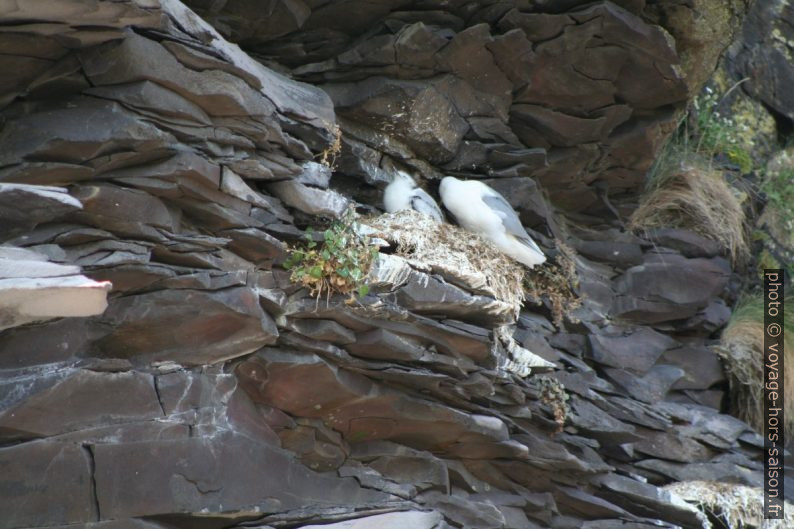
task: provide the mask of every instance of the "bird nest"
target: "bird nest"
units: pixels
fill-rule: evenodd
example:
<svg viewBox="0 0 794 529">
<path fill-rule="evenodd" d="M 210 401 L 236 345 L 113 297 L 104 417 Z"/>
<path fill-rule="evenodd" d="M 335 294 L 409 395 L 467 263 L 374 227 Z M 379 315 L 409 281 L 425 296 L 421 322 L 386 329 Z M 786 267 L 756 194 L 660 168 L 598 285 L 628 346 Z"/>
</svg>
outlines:
<svg viewBox="0 0 794 529">
<path fill-rule="evenodd" d="M 440 275 L 450 282 L 475 294 L 486 295 L 519 309 L 525 298 L 523 284 L 525 268 L 501 252 L 494 245 L 478 236 L 457 226 L 437 223 L 429 217 L 411 210 L 388 213 L 364 222 L 375 231 L 371 234 L 385 240 L 396 248 L 396 254 L 406 259 L 412 267 Z"/>
<path fill-rule="evenodd" d="M 794 506 L 785 501 L 785 518 L 778 520 L 764 520 L 764 504 L 763 489 L 750 487 L 734 484 L 705 481 L 676 482 L 663 488 L 676 495 L 701 510 L 705 516 L 701 519 L 704 529 L 711 529 L 719 527 L 724 527 L 728 529 L 781 529 L 794 527 Z"/>
</svg>

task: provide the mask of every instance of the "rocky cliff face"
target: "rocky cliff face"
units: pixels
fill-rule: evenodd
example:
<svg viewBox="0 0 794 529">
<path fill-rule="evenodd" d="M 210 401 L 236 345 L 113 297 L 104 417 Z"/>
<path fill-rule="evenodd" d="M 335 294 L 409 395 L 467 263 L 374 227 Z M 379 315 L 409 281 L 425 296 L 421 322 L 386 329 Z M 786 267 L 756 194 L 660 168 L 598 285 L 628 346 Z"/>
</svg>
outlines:
<svg viewBox="0 0 794 529">
<path fill-rule="evenodd" d="M 193 528 L 259 527 L 518 528 L 702 527 L 699 513 L 660 487 L 671 482 L 704 479 L 760 486 L 760 437 L 745 424 L 720 412 L 726 380 L 709 338 L 727 320 L 736 291 L 731 266 L 714 243 L 685 230 L 666 229 L 638 237 L 621 228 L 657 150 L 689 95 L 707 78 L 727 40 L 702 42 L 695 27 L 727 36 L 744 13 L 740 2 L 694 17 L 698 2 L 368 2 L 117 0 L 0 3 L 0 62 L 7 73 L 0 83 L 0 365 L 0 527 Z M 392 255 L 381 258 L 377 286 L 356 305 L 339 296 L 317 303 L 283 268 L 286 246 L 354 201 L 362 212 L 377 213 L 382 188 L 397 167 L 421 175 L 431 192 L 441 174 L 483 179 L 508 197 L 546 250 L 571 246 L 582 306 L 555 323 L 550 301 L 514 311 L 494 311 L 494 297 L 441 271 Z"/>
</svg>

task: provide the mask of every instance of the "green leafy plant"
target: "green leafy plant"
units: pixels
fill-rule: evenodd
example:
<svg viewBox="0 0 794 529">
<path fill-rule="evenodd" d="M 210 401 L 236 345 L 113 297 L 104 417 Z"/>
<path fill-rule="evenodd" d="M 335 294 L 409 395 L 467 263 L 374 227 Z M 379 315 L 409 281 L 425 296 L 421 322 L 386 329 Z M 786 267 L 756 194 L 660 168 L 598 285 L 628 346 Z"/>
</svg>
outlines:
<svg viewBox="0 0 794 529">
<path fill-rule="evenodd" d="M 788 230 L 794 232 L 794 169 L 788 169 L 769 176 L 762 186 L 762 189 L 766 195 L 769 202 L 777 211 L 783 223 Z"/>
<path fill-rule="evenodd" d="M 694 145 L 693 152 L 711 158 L 721 153 L 738 167 L 742 173 L 749 173 L 753 168 L 753 161 L 751 155 L 743 146 L 739 134 L 738 125 L 732 117 L 722 114 L 719 109 L 720 104 L 737 85 L 720 97 L 712 89 L 706 88 L 703 94 L 695 98 L 690 114 L 695 124 L 695 129 L 690 139 L 687 129 L 684 133 L 684 141 Z"/>
<path fill-rule="evenodd" d="M 354 212 L 349 209 L 342 219 L 333 223 L 323 231 L 321 241 L 315 240 L 315 232 L 310 226 L 304 234 L 305 243 L 293 246 L 288 251 L 288 256 L 284 264 L 285 268 L 291 271 L 290 280 L 307 287 L 318 300 L 324 293 L 328 297 L 335 293 L 346 294 L 364 296 L 370 291 L 366 281 L 370 269 L 378 254 L 378 248 L 371 245 L 369 238 L 359 234 Z"/>
</svg>

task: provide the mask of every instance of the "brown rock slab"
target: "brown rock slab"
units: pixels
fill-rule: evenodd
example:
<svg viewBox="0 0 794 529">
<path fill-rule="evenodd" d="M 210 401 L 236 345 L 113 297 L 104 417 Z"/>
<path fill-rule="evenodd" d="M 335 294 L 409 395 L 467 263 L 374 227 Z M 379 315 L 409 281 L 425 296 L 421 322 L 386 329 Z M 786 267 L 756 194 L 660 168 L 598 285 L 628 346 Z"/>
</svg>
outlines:
<svg viewBox="0 0 794 529">
<path fill-rule="evenodd" d="M 31 384 L 31 375 L 3 381 L 2 386 L 12 384 L 18 388 L 30 388 L 23 396 L 18 396 L 19 401 L 10 406 L 4 406 L 0 414 L 0 437 L 8 441 L 53 436 L 72 431 L 117 423 L 149 420 L 162 417 L 163 413 L 160 407 L 151 376 L 136 372 L 120 373 L 103 373 L 80 369 L 65 375 L 49 375 L 45 372 L 32 375 L 38 379 L 36 384 Z M 43 379 L 47 381 L 46 385 L 42 385 Z"/>
<path fill-rule="evenodd" d="M 221 514 L 231 520 L 300 508 L 306 505 L 326 506 L 343 505 L 348 508 L 361 504 L 386 499 L 383 494 L 359 488 L 353 480 L 336 478 L 311 472 L 284 451 L 252 440 L 246 436 L 226 431 L 210 437 L 200 437 L 178 440 L 97 445 L 93 448 L 96 465 L 95 475 L 99 508 L 103 517 L 116 518 L 193 513 L 194 517 Z"/>
<path fill-rule="evenodd" d="M 392 440 L 420 448 L 432 448 L 439 450 L 460 440 L 475 441 L 507 441 L 506 425 L 497 418 L 468 414 L 440 404 L 418 399 L 373 383 L 367 378 L 339 368 L 313 355 L 302 355 L 274 350 L 267 350 L 238 365 L 237 372 L 253 401 L 270 405 L 294 415 L 321 419 L 327 424 L 344 435 L 348 442 L 379 440 Z M 305 386 L 298 381 L 312 379 L 312 386 Z"/>
<path fill-rule="evenodd" d="M 47 526 L 72 523 L 81 524 L 96 521 L 99 514 L 96 509 L 92 476 L 92 457 L 89 449 L 75 444 L 45 440 L 25 443 L 0 449 L 0 510 L 3 514 L 2 525 L 7 529 Z"/>
<path fill-rule="evenodd" d="M 247 354 L 275 341 L 278 335 L 274 322 L 260 307 L 257 295 L 250 288 L 238 287 L 209 292 L 188 289 L 180 290 L 167 290 L 119 298 L 113 301 L 101 320 L 113 329 L 95 344 L 98 350 L 105 357 L 129 358 L 138 363 L 172 362 L 184 365 L 198 365 L 218 362 Z"/>
</svg>

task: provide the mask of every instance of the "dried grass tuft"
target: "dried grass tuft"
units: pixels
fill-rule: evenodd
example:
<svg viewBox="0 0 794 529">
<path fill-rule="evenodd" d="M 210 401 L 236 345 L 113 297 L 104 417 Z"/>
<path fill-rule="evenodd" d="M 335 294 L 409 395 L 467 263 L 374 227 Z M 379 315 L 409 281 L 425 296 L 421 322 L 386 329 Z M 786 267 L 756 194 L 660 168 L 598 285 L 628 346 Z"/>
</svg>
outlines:
<svg viewBox="0 0 794 529">
<path fill-rule="evenodd" d="M 505 255 L 489 242 L 476 235 L 457 226 L 437 223 L 427 216 L 411 210 L 385 214 L 364 222 L 376 231 L 372 234 L 386 240 L 396 246 L 397 254 L 407 259 L 412 266 L 439 274 L 449 281 L 474 293 L 486 295 L 513 306 L 518 310 L 526 296 L 522 286 L 525 273 L 524 267 Z"/>
<path fill-rule="evenodd" d="M 739 200 L 721 174 L 695 158 L 690 158 L 667 166 L 655 178 L 650 189 L 629 220 L 629 228 L 636 231 L 652 228 L 677 227 L 691 230 L 705 237 L 719 242 L 731 257 L 734 264 L 745 263 L 749 255 L 745 214 Z"/>
<path fill-rule="evenodd" d="M 536 304 L 541 304 L 544 297 L 548 298 L 551 306 L 551 312 L 554 324 L 561 329 L 565 318 L 574 323 L 578 322 L 572 313 L 582 305 L 582 299 L 573 290 L 578 287 L 578 278 L 575 261 L 576 254 L 573 249 L 557 240 L 558 255 L 552 260 L 547 262 L 545 266 L 536 268 L 526 276 L 524 285 L 530 301 Z"/>
<path fill-rule="evenodd" d="M 734 312 L 730 321 L 722 333 L 720 345 L 717 349 L 724 362 L 730 385 L 730 408 L 732 413 L 752 426 L 761 433 L 764 427 L 764 348 L 763 344 L 764 328 L 764 306 L 762 297 L 757 296 L 743 300 Z M 784 320 L 784 370 L 783 377 L 786 382 L 784 390 L 784 407 L 791 410 L 794 405 L 794 329 L 794 315 L 789 311 Z M 794 435 L 794 418 L 790 413 L 785 415 L 785 428 L 787 436 Z M 794 299 L 784 301 L 794 302 Z"/>
<path fill-rule="evenodd" d="M 786 501 L 785 508 L 785 518 L 780 520 L 764 520 L 763 515 L 763 508 L 764 504 L 763 489 L 747 487 L 741 485 L 706 481 L 689 481 L 669 484 L 663 488 L 694 505 L 712 520 L 720 524 L 715 527 L 725 527 L 729 529 L 747 529 L 751 528 L 766 529 L 784 529 L 794 527 L 794 506 Z M 703 520 L 703 529 L 710 529 L 715 526 L 708 520 Z"/>
</svg>

